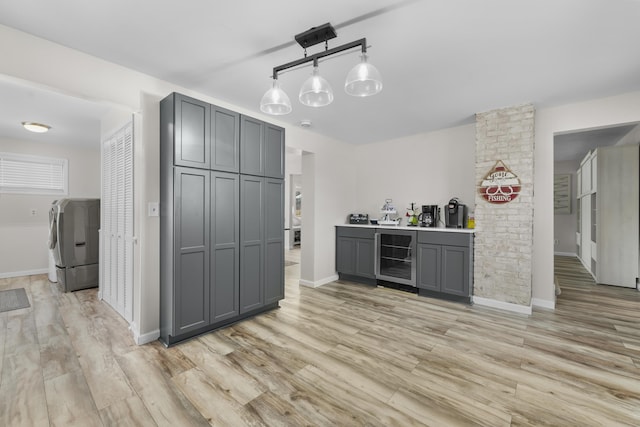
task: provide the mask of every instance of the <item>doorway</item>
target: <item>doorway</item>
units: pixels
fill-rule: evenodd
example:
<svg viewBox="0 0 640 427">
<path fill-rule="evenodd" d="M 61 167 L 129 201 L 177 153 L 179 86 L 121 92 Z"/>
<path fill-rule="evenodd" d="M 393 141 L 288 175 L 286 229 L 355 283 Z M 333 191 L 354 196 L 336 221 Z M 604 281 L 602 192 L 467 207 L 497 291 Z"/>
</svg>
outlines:
<svg viewBox="0 0 640 427">
<path fill-rule="evenodd" d="M 622 173 L 622 162 L 626 154 L 611 155 L 612 152 L 627 151 L 640 143 L 640 125 L 636 122 L 594 129 L 579 130 L 554 135 L 554 250 L 556 271 L 559 264 L 569 265 L 568 258 L 577 259 L 595 282 L 617 286 L 634 287 L 638 274 L 638 235 L 637 229 L 640 216 L 638 211 L 637 192 L 628 187 L 631 181 L 638 188 L 638 155 L 632 163 L 635 173 L 628 168 Z M 626 262 L 633 270 L 634 280 L 624 280 L 612 277 L 605 272 L 620 269 L 614 264 L 618 254 L 614 253 L 620 245 L 618 240 L 614 241 L 615 230 L 625 237 L 635 239 L 630 244 L 636 248 L 635 262 Z M 635 220 L 623 225 L 618 212 L 629 212 Z M 615 184 L 615 178 L 619 174 L 622 184 Z M 622 188 L 621 192 L 611 189 Z"/>
</svg>

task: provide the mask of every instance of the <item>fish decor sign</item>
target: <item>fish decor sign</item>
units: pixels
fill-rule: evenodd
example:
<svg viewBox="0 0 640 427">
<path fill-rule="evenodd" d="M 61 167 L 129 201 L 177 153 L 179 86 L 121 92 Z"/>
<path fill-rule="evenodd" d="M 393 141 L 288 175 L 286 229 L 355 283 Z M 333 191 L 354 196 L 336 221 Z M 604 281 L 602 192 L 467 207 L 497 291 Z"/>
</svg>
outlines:
<svg viewBox="0 0 640 427">
<path fill-rule="evenodd" d="M 521 188 L 521 184 L 519 179 L 512 171 L 507 168 L 501 160 L 498 160 L 494 166 L 484 178 L 480 185 L 479 191 L 483 198 L 490 203 L 499 204 L 507 203 L 512 201 L 519 195 Z"/>
</svg>

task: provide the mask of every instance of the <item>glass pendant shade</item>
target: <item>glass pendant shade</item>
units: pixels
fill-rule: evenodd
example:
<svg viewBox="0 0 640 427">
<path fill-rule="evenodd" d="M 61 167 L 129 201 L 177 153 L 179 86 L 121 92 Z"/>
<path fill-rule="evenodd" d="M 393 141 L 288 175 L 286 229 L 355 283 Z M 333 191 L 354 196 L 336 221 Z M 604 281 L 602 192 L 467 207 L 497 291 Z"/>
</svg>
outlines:
<svg viewBox="0 0 640 427">
<path fill-rule="evenodd" d="M 260 103 L 260 110 L 266 114 L 275 115 L 284 115 L 290 113 L 292 110 L 291 102 L 288 96 L 280 87 L 277 79 L 273 79 L 273 85 L 264 95 Z"/>
<path fill-rule="evenodd" d="M 303 84 L 299 93 L 299 99 L 302 104 L 312 107 L 320 107 L 328 105 L 333 102 L 333 91 L 328 81 L 319 75 L 318 67 L 314 65 L 313 74 Z"/>
<path fill-rule="evenodd" d="M 361 57 L 361 62 L 354 67 L 348 74 L 345 83 L 345 90 L 348 95 L 364 97 L 374 95 L 380 92 L 383 86 L 382 82 L 382 78 L 376 67 L 367 62 L 367 55 L 363 53 Z"/>
</svg>

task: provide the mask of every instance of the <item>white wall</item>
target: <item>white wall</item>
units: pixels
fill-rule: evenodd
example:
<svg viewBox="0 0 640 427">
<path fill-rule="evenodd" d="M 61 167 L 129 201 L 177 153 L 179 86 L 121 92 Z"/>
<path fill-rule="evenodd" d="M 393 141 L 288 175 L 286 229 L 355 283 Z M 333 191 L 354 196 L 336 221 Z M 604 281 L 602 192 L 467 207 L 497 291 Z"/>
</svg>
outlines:
<svg viewBox="0 0 640 427">
<path fill-rule="evenodd" d="M 474 207 L 475 177 L 475 124 L 468 125 L 431 132 L 394 140 L 360 146 L 356 148 L 356 161 L 352 163 L 356 169 L 357 195 L 354 206 L 351 210 L 344 209 L 341 221 L 345 222 L 348 213 L 368 213 L 371 218 L 379 218 L 381 208 L 387 198 L 391 198 L 398 212 L 404 218 L 402 224 L 406 225 L 406 208 L 414 201 L 418 206 L 436 204 L 442 207 L 453 197 L 457 197 L 473 211 Z"/>
<path fill-rule="evenodd" d="M 152 99 L 160 99 L 172 91 L 177 91 L 286 127 L 286 144 L 307 152 L 313 166 L 312 191 L 308 191 L 305 178 L 305 207 L 303 211 L 306 226 L 310 217 L 314 219 L 313 229 L 305 231 L 302 277 L 312 285 L 320 284 L 334 276 L 335 237 L 333 225 L 345 222 L 346 213 L 363 210 L 373 214 L 389 192 L 400 207 L 409 202 L 444 204 L 454 194 L 464 201 L 473 200 L 473 131 L 471 126 L 451 129 L 398 140 L 395 146 L 385 142 L 375 146 L 354 147 L 243 109 L 117 65 L 0 25 L 0 74 L 20 79 L 77 97 L 110 103 L 134 111 L 141 111 L 144 128 L 136 158 L 157 156 L 159 120 L 154 102 L 141 103 L 141 94 L 145 92 Z M 537 111 L 536 126 L 535 172 L 534 260 L 533 297 L 545 301 L 554 301 L 553 282 L 553 175 L 553 133 L 640 121 L 640 91 L 629 94 Z M 147 234 L 140 236 L 141 265 L 137 265 L 136 287 L 141 305 L 152 309 L 137 313 L 134 322 L 140 329 L 134 333 L 142 335 L 152 332 L 158 326 L 157 301 L 159 291 L 157 245 L 158 228 L 156 218 L 147 218 L 145 208 L 139 218 L 139 228 Z M 149 159 L 146 183 L 136 195 L 137 208 L 157 199 L 158 177 Z M 383 174 L 374 166 L 385 166 L 383 159 L 392 158 L 394 170 Z M 372 161 L 374 167 L 355 172 L 367 161 Z M 141 168 L 136 164 L 136 181 L 140 180 Z M 432 142 L 440 151 L 427 149 Z M 429 176 L 436 176 L 435 185 L 429 182 Z M 372 188 L 372 183 L 381 184 L 384 188 Z M 359 182 L 365 177 L 371 178 L 371 182 Z M 302 175 L 306 175 L 304 157 Z M 443 168 L 442 163 L 455 167 Z M 411 149 L 419 150 L 415 156 Z M 358 194 L 364 188 L 367 193 Z"/>
<path fill-rule="evenodd" d="M 618 141 L 617 141 L 615 145 L 621 145 L 636 144 L 640 143 L 640 125 L 638 125 L 635 127 L 628 133 L 622 138 Z"/>
<path fill-rule="evenodd" d="M 555 302 L 553 278 L 553 243 L 554 229 L 550 225 L 553 221 L 553 173 L 554 169 L 553 148 L 554 134 L 640 121 L 640 92 L 631 92 L 626 94 L 538 110 L 536 118 L 535 166 L 534 201 L 535 205 L 534 222 L 534 257 L 533 298 L 534 304 L 541 303 Z"/>
<path fill-rule="evenodd" d="M 571 174 L 571 190 L 570 201 L 571 205 L 570 214 L 554 214 L 554 238 L 558 243 L 554 245 L 554 252 L 563 255 L 576 255 L 577 208 L 576 206 L 577 186 L 576 172 L 580 164 L 580 160 L 554 162 L 554 174 Z"/>
<path fill-rule="evenodd" d="M 46 195 L 0 194 L 0 246 L 0 277 L 8 277 L 32 273 L 46 272 L 48 267 L 48 251 L 47 247 L 48 231 L 48 214 L 52 201 L 61 197 Z M 18 140 L 0 139 L 0 151 L 49 157 L 64 158 L 68 159 L 69 185 L 69 195 L 63 197 L 100 197 L 100 154 L 98 140 L 100 136 L 96 135 L 96 141 L 92 142 L 93 147 L 86 149 L 62 145 L 54 145 Z M 36 210 L 36 215 L 31 215 L 32 208 Z"/>
<path fill-rule="evenodd" d="M 286 144 L 309 153 L 314 157 L 315 192 L 305 192 L 305 225 L 310 226 L 309 219 L 316 218 L 312 231 L 306 226 L 305 243 L 302 253 L 302 278 L 307 284 L 316 285 L 335 277 L 334 255 L 335 247 L 334 224 L 343 221 L 343 212 L 352 210 L 355 197 L 355 171 L 350 167 L 353 154 L 352 146 L 279 122 L 272 117 L 259 114 L 117 65 L 7 27 L 0 25 L 0 58 L 0 74 L 65 94 L 104 103 L 125 110 L 140 113 L 140 138 L 136 141 L 135 180 L 136 219 L 139 252 L 136 256 L 134 294 L 137 310 L 134 315 L 133 332 L 140 341 L 152 339 L 158 328 L 159 269 L 158 244 L 159 229 L 157 217 L 146 217 L 147 202 L 158 201 L 159 187 L 158 164 L 159 143 L 158 132 L 159 127 L 158 100 L 175 91 L 283 126 L 286 130 Z M 315 208 L 318 212 L 307 212 Z M 23 55 L 26 50 L 31 55 Z"/>
</svg>

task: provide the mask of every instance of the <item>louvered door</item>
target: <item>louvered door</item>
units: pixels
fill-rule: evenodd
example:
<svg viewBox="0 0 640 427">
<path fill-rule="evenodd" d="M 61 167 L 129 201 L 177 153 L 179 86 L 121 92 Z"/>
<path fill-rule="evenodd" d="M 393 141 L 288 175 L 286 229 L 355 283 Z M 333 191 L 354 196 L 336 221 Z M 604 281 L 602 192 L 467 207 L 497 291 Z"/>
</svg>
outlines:
<svg viewBox="0 0 640 427">
<path fill-rule="evenodd" d="M 101 271 L 100 292 L 102 299 L 110 305 L 130 323 L 133 319 L 133 246 L 134 242 L 133 211 L 133 123 L 129 122 L 121 129 L 103 141 L 102 156 L 102 203 L 101 244 L 100 261 Z"/>
</svg>

